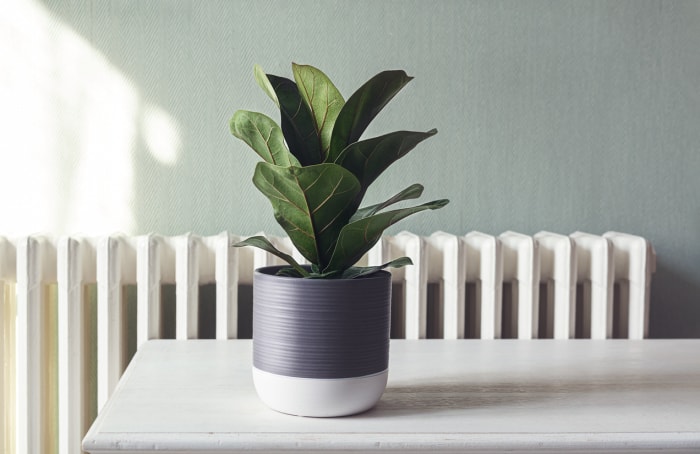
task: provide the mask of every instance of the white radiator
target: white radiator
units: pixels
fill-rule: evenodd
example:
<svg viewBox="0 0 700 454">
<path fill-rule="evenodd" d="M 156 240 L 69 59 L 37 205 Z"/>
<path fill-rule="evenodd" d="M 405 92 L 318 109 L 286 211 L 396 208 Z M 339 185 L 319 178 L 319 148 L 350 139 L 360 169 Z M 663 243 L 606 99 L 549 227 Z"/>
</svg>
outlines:
<svg viewBox="0 0 700 454">
<path fill-rule="evenodd" d="M 231 339 L 250 334 L 250 288 L 254 268 L 279 263 L 276 258 L 256 249 L 229 247 L 241 238 L 224 232 L 216 236 L 114 236 L 101 238 L 49 237 L 0 238 L 0 356 L 3 366 L 0 382 L 0 451 L 7 453 L 80 453 L 80 439 L 114 388 L 134 351 L 146 340 L 163 337 Z M 393 337 L 495 338 L 580 337 L 604 338 L 619 337 L 642 338 L 647 336 L 650 280 L 656 264 L 654 250 L 644 238 L 612 232 L 599 236 L 576 232 L 569 236 L 543 232 L 530 236 L 507 231 L 498 237 L 475 232 L 460 236 L 439 232 L 427 237 L 404 232 L 394 236 L 386 236 L 364 257 L 367 264 L 377 264 L 408 254 L 416 265 L 394 271 Z M 273 242 L 302 261 L 287 238 L 272 238 Z"/>
</svg>

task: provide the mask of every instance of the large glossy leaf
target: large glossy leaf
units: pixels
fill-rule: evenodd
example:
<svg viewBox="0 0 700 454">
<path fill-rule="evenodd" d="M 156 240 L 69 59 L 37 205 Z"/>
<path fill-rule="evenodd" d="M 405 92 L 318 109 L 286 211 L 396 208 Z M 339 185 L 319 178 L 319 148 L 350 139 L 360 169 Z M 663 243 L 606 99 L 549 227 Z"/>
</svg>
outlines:
<svg viewBox="0 0 700 454">
<path fill-rule="evenodd" d="M 418 198 L 420 197 L 424 188 L 421 184 L 413 184 L 389 199 L 381 203 L 362 208 L 356 211 L 354 215 L 351 217 L 350 222 L 352 222 L 371 216 L 388 207 L 401 201 Z"/>
<path fill-rule="evenodd" d="M 449 201 L 445 199 L 430 202 L 414 207 L 394 210 L 373 215 L 348 224 L 341 230 L 336 246 L 329 264 L 323 271 L 328 272 L 335 270 L 348 268 L 357 262 L 380 238 L 385 229 L 408 216 L 428 209 L 433 210 L 445 206 Z"/>
<path fill-rule="evenodd" d="M 318 69 L 308 65 L 301 65 L 293 64 L 293 74 L 300 94 L 309 108 L 315 123 L 317 134 L 320 139 L 321 150 L 324 158 L 327 156 L 331 141 L 332 132 L 336 119 L 344 104 L 344 99 L 338 90 L 326 75 Z"/>
<path fill-rule="evenodd" d="M 230 122 L 231 134 L 245 142 L 268 163 L 282 166 L 299 165 L 299 161 L 290 153 L 285 144 L 282 131 L 275 121 L 261 113 L 240 110 L 235 113 Z"/>
<path fill-rule="evenodd" d="M 394 70 L 381 72 L 373 77 L 362 86 L 347 100 L 339 114 L 334 126 L 328 160 L 332 161 L 350 144 L 359 140 L 367 127 L 376 116 L 385 106 L 412 78 L 401 70 Z"/>
<path fill-rule="evenodd" d="M 254 75 L 255 79 L 258 84 L 263 90 L 272 100 L 280 108 L 280 103 L 276 93 L 268 76 L 260 66 L 256 64 L 254 67 Z"/>
<path fill-rule="evenodd" d="M 341 274 L 341 278 L 346 279 L 353 279 L 373 274 L 386 268 L 399 268 L 413 264 L 412 260 L 407 257 L 401 257 L 378 266 L 360 267 L 350 267 Z"/>
<path fill-rule="evenodd" d="M 324 158 L 321 148 L 321 144 L 311 112 L 301 97 L 296 84 L 289 79 L 272 75 L 267 75 L 279 99 L 281 114 L 281 124 L 284 135 L 291 152 L 295 155 L 304 166 L 322 163 Z"/>
<path fill-rule="evenodd" d="M 327 163 L 305 167 L 281 167 L 262 162 L 257 165 L 253 181 L 256 186 L 271 201 L 277 221 L 285 230 L 300 253 L 312 263 L 317 264 L 322 270 L 330 259 L 338 234 L 352 215 L 351 204 L 360 190 L 360 184 L 351 172 L 335 164 Z"/>
<path fill-rule="evenodd" d="M 323 158 L 314 120 L 308 107 L 301 97 L 296 84 L 290 79 L 265 73 L 260 66 L 255 65 L 255 78 L 260 86 L 280 109 L 281 117 L 281 128 L 290 151 L 299 161 L 304 166 L 321 163 Z"/>
<path fill-rule="evenodd" d="M 232 245 L 235 247 L 254 246 L 272 254 L 284 260 L 302 277 L 308 276 L 309 274 L 293 257 L 277 249 L 268 239 L 263 236 L 253 236 Z"/>
<path fill-rule="evenodd" d="M 394 162 L 404 156 L 422 141 L 436 134 L 437 130 L 433 129 L 427 132 L 399 131 L 374 138 L 354 143 L 347 147 L 334 162 L 349 170 L 360 180 L 363 189 L 361 195 L 362 196 L 372 182 Z"/>
</svg>

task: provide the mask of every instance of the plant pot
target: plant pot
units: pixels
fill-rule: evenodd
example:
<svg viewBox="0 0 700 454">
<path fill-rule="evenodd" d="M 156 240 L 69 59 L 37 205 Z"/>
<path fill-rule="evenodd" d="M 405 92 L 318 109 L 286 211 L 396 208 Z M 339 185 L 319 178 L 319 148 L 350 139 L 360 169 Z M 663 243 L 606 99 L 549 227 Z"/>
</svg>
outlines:
<svg viewBox="0 0 700 454">
<path fill-rule="evenodd" d="M 253 342 L 253 377 L 256 390 L 261 400 L 274 410 L 293 415 L 320 417 L 344 416 L 368 410 L 377 403 L 385 389 L 388 373 L 391 291 L 391 274 L 383 270 L 367 277 L 355 279 L 310 279 L 276 276 L 279 266 L 256 269 L 254 277 Z"/>
</svg>

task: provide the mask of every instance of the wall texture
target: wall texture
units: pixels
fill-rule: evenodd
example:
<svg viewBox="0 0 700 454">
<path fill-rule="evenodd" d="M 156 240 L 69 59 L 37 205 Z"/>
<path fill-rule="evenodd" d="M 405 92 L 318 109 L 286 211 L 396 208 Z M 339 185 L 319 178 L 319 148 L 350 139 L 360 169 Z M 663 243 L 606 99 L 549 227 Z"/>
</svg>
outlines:
<svg viewBox="0 0 700 454">
<path fill-rule="evenodd" d="M 251 68 L 257 62 L 269 73 L 291 76 L 291 61 L 315 65 L 325 71 L 347 97 L 368 78 L 384 69 L 404 69 L 415 78 L 375 121 L 367 136 L 402 129 L 426 130 L 436 126 L 440 133 L 420 146 L 383 176 L 369 196 L 378 199 L 416 181 L 426 184 L 426 199 L 451 198 L 448 208 L 407 219 L 392 231 L 406 229 L 425 234 L 438 230 L 461 234 L 475 229 L 496 235 L 505 230 L 603 233 L 614 229 L 650 238 L 658 254 L 658 269 L 653 281 L 651 333 L 653 337 L 700 337 L 700 88 L 700 1 L 426 1 L 422 0 L 290 1 L 52 1 L 24 3 L 8 16 L 4 33 L 21 45 L 5 45 L 12 70 L 0 78 L 11 101 L 33 100 L 24 116 L 5 106 L 3 124 L 15 133 L 0 143 L 50 163 L 51 170 L 32 195 L 40 206 L 43 194 L 53 193 L 56 201 L 45 208 L 51 215 L 6 228 L 58 231 L 194 232 L 281 233 L 271 217 L 267 201 L 249 183 L 257 156 L 228 133 L 228 120 L 237 108 L 276 113 L 272 104 L 254 82 Z M 96 192 L 111 201 L 106 205 L 90 195 Z M 21 162 L 18 173 L 33 164 Z"/>
</svg>

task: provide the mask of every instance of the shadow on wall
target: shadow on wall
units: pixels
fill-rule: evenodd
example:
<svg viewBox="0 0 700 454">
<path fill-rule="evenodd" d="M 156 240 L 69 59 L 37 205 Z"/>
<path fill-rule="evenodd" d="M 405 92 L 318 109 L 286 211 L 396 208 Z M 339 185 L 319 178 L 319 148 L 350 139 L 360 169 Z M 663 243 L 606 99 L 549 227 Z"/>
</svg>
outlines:
<svg viewBox="0 0 700 454">
<path fill-rule="evenodd" d="M 688 276 L 687 271 L 672 269 L 663 263 L 663 257 L 658 257 L 657 270 L 652 279 L 650 319 L 650 338 L 694 338 L 700 336 L 698 329 L 700 325 L 700 283 Z"/>
</svg>

